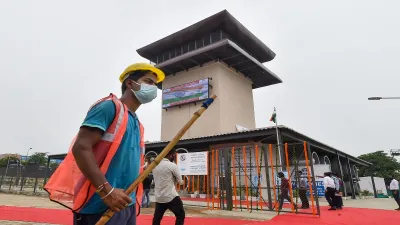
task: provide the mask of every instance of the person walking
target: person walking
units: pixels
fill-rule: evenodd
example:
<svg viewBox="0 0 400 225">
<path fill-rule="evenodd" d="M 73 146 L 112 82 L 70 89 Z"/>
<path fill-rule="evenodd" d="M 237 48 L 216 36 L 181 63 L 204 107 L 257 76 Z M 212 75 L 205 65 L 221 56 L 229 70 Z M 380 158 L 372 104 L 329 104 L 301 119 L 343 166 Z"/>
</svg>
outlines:
<svg viewBox="0 0 400 225">
<path fill-rule="evenodd" d="M 335 199 L 336 188 L 334 180 L 331 177 L 331 173 L 329 172 L 325 172 L 324 174 L 323 183 L 325 191 L 325 195 L 326 199 L 331 207 L 329 210 L 336 210 L 336 197 Z"/>
<path fill-rule="evenodd" d="M 289 195 L 289 191 L 290 186 L 289 181 L 285 176 L 283 172 L 279 172 L 278 175 L 278 176 L 281 180 L 281 187 L 280 185 L 281 192 L 280 197 L 279 210 L 282 210 L 283 205 L 284 201 L 285 200 L 289 201 L 291 204 L 293 203 L 294 208 L 298 208 L 297 207 L 290 196 Z"/>
<path fill-rule="evenodd" d="M 307 179 L 303 176 L 301 175 L 303 174 L 302 171 L 298 171 L 299 181 L 299 196 L 301 200 L 302 204 L 301 208 L 304 209 L 308 209 L 309 207 L 309 201 L 307 195 Z"/>
<path fill-rule="evenodd" d="M 50 199 L 70 208 L 73 212 L 73 225 L 95 225 L 108 208 L 116 212 L 114 216 L 108 221 L 107 225 L 135 225 L 138 208 L 135 203 L 140 201 L 142 190 L 140 186 L 137 192 L 128 195 L 124 192 L 139 175 L 143 169 L 144 159 L 144 129 L 137 116 L 136 112 L 141 105 L 148 103 L 156 98 L 158 89 L 156 85 L 165 78 L 165 74 L 159 69 L 150 64 L 144 63 L 137 63 L 128 67 L 120 76 L 122 96 L 119 98 L 112 94 L 96 102 L 89 110 L 83 122 L 80 126 L 78 134 L 73 141 L 66 157 L 45 185 L 45 189 L 49 194 Z"/>
<path fill-rule="evenodd" d="M 393 195 L 394 199 L 398 205 L 399 206 L 396 210 L 400 211 L 400 198 L 399 187 L 399 183 L 395 178 L 393 175 L 392 178 L 389 188 L 391 191 Z"/>
<path fill-rule="evenodd" d="M 176 152 L 173 148 L 168 154 L 159 164 L 153 171 L 154 180 L 155 186 L 155 199 L 156 203 L 154 215 L 152 225 L 160 225 L 161 221 L 166 210 L 168 209 L 173 212 L 176 218 L 175 225 L 183 225 L 185 218 L 185 212 L 183 207 L 183 203 L 178 194 L 176 190 L 175 184 L 183 185 L 182 177 L 178 166 L 173 162 L 176 156 Z"/>
<path fill-rule="evenodd" d="M 142 206 L 144 208 L 149 208 L 150 206 L 150 199 L 149 192 L 150 194 L 151 185 L 153 181 L 153 176 L 151 172 L 143 181 L 142 183 L 143 185 L 143 189 Z"/>
<path fill-rule="evenodd" d="M 343 203 L 341 194 L 341 190 L 340 189 L 342 181 L 341 180 L 336 173 L 332 172 L 331 175 L 331 176 L 335 183 L 335 191 L 336 207 L 338 209 L 342 209 Z"/>
</svg>

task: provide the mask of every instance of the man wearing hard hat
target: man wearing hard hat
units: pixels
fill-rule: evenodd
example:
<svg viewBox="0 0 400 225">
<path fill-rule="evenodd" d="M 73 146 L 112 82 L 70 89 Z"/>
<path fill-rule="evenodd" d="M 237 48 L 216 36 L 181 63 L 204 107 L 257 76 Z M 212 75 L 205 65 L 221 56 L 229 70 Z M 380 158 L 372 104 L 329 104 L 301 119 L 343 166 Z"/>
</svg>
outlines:
<svg viewBox="0 0 400 225">
<path fill-rule="evenodd" d="M 122 96 L 118 99 L 115 95 L 111 95 L 96 102 L 90 109 L 85 118 L 66 158 L 46 184 L 45 189 L 50 193 L 50 199 L 70 208 L 74 213 L 74 225 L 94 225 L 108 208 L 117 212 L 106 225 L 135 225 L 138 206 L 134 204 L 140 197 L 140 189 L 129 196 L 124 192 L 137 177 L 143 168 L 144 162 L 144 148 L 143 127 L 136 116 L 136 112 L 140 105 L 151 102 L 157 95 L 157 89 L 156 84 L 164 80 L 165 76 L 162 71 L 147 63 L 138 63 L 130 66 L 122 73 L 119 79 L 122 84 Z"/>
</svg>

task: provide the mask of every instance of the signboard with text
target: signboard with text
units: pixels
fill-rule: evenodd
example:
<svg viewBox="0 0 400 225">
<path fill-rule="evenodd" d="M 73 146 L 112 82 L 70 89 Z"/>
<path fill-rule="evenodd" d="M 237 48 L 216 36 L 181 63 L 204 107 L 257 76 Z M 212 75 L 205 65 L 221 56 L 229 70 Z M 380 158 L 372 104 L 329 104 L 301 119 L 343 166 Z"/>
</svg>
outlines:
<svg viewBox="0 0 400 225">
<path fill-rule="evenodd" d="M 318 165 L 314 165 L 314 171 L 315 181 L 317 194 L 320 198 L 321 197 L 325 196 L 325 192 L 323 184 L 323 174 L 326 172 L 330 172 L 330 166 L 325 164 L 316 164 Z M 308 174 L 308 172 L 306 168 L 304 167 L 299 167 L 299 170 L 302 171 L 302 176 L 306 178 L 307 178 Z M 307 194 L 309 197 L 309 192 L 307 189 Z M 309 185 L 307 185 L 307 188 L 309 188 Z"/>
<path fill-rule="evenodd" d="M 177 164 L 180 170 L 182 176 L 183 175 L 207 175 L 208 156 L 208 152 L 197 152 L 193 153 L 179 153 L 177 157 Z"/>
</svg>

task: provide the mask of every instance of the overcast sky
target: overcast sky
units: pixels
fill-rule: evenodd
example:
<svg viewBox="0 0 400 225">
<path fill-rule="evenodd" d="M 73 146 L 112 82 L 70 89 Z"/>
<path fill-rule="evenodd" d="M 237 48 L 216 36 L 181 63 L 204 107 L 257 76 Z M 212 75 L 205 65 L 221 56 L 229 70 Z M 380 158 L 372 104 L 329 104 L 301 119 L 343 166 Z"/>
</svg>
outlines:
<svg viewBox="0 0 400 225">
<path fill-rule="evenodd" d="M 145 60 L 136 53 L 137 49 L 222 10 L 226 9 L 277 54 L 275 60 L 264 64 L 282 78 L 284 83 L 255 90 L 254 96 L 257 127 L 273 126 L 269 119 L 275 105 L 278 115 L 278 122 L 324 143 L 356 156 L 381 149 L 400 148 L 399 130 L 400 124 L 400 100 L 366 101 L 368 96 L 400 96 L 399 54 L 400 50 L 400 26 L 399 1 L 338 0 L 334 1 L 308 0 L 283 1 L 279 0 L 225 1 L 148 1 L 120 0 L 116 1 L 94 0 L 87 1 L 20 0 L 8 1 L 2 0 L 0 8 L 0 70 L 1 78 L 0 89 L 1 99 L 0 136 L 1 144 L 0 153 L 18 152 L 24 155 L 31 146 L 35 152 L 65 153 L 73 137 L 81 124 L 90 105 L 111 92 L 120 94 L 119 74 L 131 63 Z M 140 108 L 138 114 L 146 128 L 146 140 L 159 140 L 161 124 L 161 98 Z"/>
</svg>

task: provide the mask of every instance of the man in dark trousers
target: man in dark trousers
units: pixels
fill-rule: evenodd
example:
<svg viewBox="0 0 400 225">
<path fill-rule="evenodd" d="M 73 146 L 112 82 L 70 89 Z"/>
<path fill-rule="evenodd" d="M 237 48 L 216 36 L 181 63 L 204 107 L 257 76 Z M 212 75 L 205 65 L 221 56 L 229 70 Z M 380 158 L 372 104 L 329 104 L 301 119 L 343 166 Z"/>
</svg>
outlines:
<svg viewBox="0 0 400 225">
<path fill-rule="evenodd" d="M 393 195 L 394 199 L 398 205 L 399 206 L 396 210 L 400 211 L 400 201 L 399 187 L 399 183 L 395 178 L 393 174 L 392 178 L 389 188 L 391 191 Z"/>
<path fill-rule="evenodd" d="M 281 180 L 281 187 L 280 185 L 281 192 L 280 199 L 279 210 L 282 210 L 282 208 L 284 201 L 285 200 L 289 201 L 289 202 L 294 204 L 291 197 L 289 195 L 289 190 L 290 186 L 289 185 L 289 181 L 285 176 L 283 172 L 279 172 L 278 175 L 278 176 Z M 296 208 L 296 205 L 294 205 L 294 208 Z"/>
<path fill-rule="evenodd" d="M 332 172 L 331 174 L 331 178 L 334 180 L 335 184 L 335 189 L 336 193 L 335 194 L 336 204 L 336 208 L 338 209 L 342 209 L 343 203 L 342 198 L 340 193 L 341 181 L 341 180 L 336 173 Z"/>
<path fill-rule="evenodd" d="M 153 176 L 151 172 L 143 181 L 143 189 L 142 206 L 144 208 L 148 208 L 150 205 L 150 199 L 149 194 L 151 187 L 151 185 L 153 181 Z M 145 200 L 146 198 L 146 202 Z"/>
<path fill-rule="evenodd" d="M 325 172 L 324 174 L 323 183 L 325 191 L 325 195 L 326 199 L 331 207 L 329 210 L 336 210 L 336 206 L 337 206 L 335 194 L 336 192 L 336 188 L 334 180 L 331 177 L 331 173 L 329 172 Z"/>
<path fill-rule="evenodd" d="M 307 195 L 307 177 L 306 179 L 303 175 L 302 177 L 302 171 L 298 171 L 299 181 L 299 196 L 301 200 L 302 204 L 301 208 L 304 209 L 308 209 L 309 207 L 309 201 Z"/>
<path fill-rule="evenodd" d="M 155 199 L 156 203 L 154 215 L 152 225 L 160 225 L 160 223 L 166 210 L 168 209 L 173 212 L 176 218 L 175 225 L 183 225 L 185 218 L 185 213 L 182 200 L 180 198 L 178 193 L 177 193 L 175 184 L 178 183 L 182 186 L 183 182 L 182 177 L 180 173 L 179 167 L 173 162 L 176 154 L 175 150 L 171 150 L 169 153 L 159 164 L 153 171 L 154 180 L 155 184 Z"/>
</svg>

